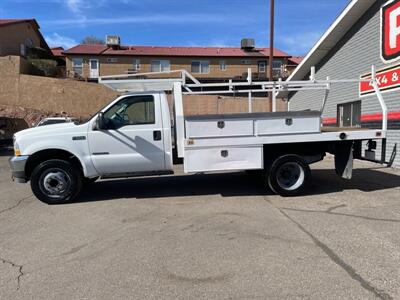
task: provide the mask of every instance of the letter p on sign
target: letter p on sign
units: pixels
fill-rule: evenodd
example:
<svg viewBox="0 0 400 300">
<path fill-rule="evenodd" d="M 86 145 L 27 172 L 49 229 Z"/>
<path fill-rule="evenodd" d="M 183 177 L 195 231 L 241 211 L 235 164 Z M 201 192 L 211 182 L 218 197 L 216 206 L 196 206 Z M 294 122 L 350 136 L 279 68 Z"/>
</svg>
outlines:
<svg viewBox="0 0 400 300">
<path fill-rule="evenodd" d="M 382 14 L 381 18 L 382 26 L 381 39 L 382 47 L 381 49 L 383 61 L 387 63 L 396 60 L 400 57 L 400 0 L 395 0 L 387 2 L 382 8 Z"/>
</svg>

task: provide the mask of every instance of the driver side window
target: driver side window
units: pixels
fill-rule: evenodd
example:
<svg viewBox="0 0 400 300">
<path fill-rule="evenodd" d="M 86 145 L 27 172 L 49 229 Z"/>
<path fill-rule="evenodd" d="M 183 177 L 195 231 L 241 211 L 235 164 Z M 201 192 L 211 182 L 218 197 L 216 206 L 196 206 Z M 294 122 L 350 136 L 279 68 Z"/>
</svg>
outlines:
<svg viewBox="0 0 400 300">
<path fill-rule="evenodd" d="M 131 125 L 138 125 L 155 124 L 154 96 L 134 96 L 125 98 L 117 103 L 104 113 L 104 118 L 106 122 L 107 128 L 112 129 L 118 129 L 124 126 Z"/>
</svg>

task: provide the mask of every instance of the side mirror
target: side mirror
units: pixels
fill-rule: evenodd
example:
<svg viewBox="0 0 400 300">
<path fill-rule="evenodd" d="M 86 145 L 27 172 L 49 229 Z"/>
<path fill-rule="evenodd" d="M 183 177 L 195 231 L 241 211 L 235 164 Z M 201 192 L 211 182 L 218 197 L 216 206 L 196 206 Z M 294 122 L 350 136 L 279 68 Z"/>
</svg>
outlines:
<svg viewBox="0 0 400 300">
<path fill-rule="evenodd" d="M 95 123 L 94 129 L 97 130 L 104 130 L 106 129 L 106 125 L 104 117 L 103 112 L 100 112 L 98 115 L 96 120 Z"/>
</svg>

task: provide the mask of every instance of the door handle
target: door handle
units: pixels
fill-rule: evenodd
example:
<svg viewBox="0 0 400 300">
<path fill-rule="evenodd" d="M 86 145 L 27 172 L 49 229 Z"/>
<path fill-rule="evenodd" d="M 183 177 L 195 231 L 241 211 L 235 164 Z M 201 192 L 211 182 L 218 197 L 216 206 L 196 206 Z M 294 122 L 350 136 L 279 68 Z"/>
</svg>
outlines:
<svg viewBox="0 0 400 300">
<path fill-rule="evenodd" d="M 153 137 L 154 141 L 160 141 L 161 139 L 161 131 L 157 130 L 153 131 Z"/>
</svg>

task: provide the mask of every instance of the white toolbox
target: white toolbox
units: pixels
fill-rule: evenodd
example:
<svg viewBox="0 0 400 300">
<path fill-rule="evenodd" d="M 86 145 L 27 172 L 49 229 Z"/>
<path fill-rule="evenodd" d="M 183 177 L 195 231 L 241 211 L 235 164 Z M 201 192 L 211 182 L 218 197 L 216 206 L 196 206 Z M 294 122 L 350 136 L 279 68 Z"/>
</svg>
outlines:
<svg viewBox="0 0 400 300">
<path fill-rule="evenodd" d="M 185 118 L 186 139 L 213 138 L 240 137 L 291 134 L 318 133 L 321 132 L 321 115 L 319 111 L 300 111 L 298 112 L 255 113 L 219 115 L 208 115 L 190 116 Z"/>
</svg>

